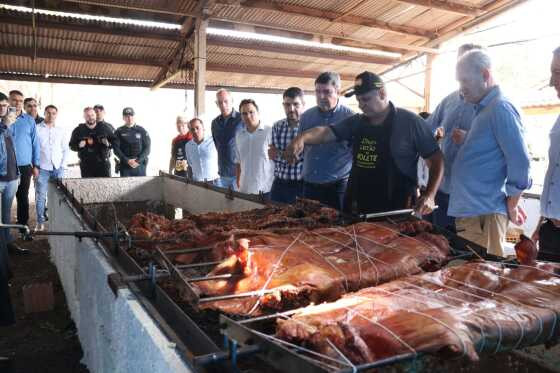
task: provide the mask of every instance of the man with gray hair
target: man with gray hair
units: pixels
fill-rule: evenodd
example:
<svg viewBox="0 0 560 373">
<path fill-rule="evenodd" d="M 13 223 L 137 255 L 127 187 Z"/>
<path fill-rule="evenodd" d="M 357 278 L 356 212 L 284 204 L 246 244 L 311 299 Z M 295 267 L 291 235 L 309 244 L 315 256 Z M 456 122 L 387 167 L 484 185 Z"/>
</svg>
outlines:
<svg viewBox="0 0 560 373">
<path fill-rule="evenodd" d="M 433 112 L 426 120 L 431 127 L 433 131 L 440 131 L 444 134 L 441 143 L 441 147 L 444 159 L 444 176 L 435 198 L 435 204 L 439 206 L 432 214 L 433 223 L 448 230 L 455 231 L 455 219 L 447 214 L 449 202 L 450 184 L 452 172 L 452 166 L 458 151 L 462 145 L 466 135 L 470 129 L 472 120 L 474 116 L 474 105 L 464 100 L 459 90 L 456 90 L 443 99 Z M 459 47 L 457 57 L 458 59 L 467 52 L 471 50 L 482 49 L 481 45 L 469 44 L 465 44 Z"/>
<path fill-rule="evenodd" d="M 548 167 L 543 185 L 543 190 L 540 201 L 540 212 L 541 216 L 536 229 L 532 236 L 535 242 L 539 241 L 539 246 L 538 259 L 543 260 L 560 261 L 560 115 L 550 133 L 550 145 L 549 152 Z M 558 96 L 560 99 L 560 47 L 553 52 L 553 57 L 551 65 L 551 72 L 550 85 L 555 88 Z"/>
<path fill-rule="evenodd" d="M 456 71 L 461 93 L 465 101 L 474 105 L 475 113 L 470 129 L 456 157 L 451 178 L 451 191 L 448 214 L 456 218 L 457 229 L 461 236 L 486 248 L 491 255 L 504 256 L 503 243 L 509 220 L 520 226 L 526 219 L 525 213 L 518 205 L 522 192 L 531 186 L 531 180 L 529 174 L 529 156 L 523 133 L 523 126 L 519 112 L 511 102 L 503 96 L 493 77 L 491 60 L 488 54 L 481 50 L 473 50 L 462 56 L 458 62 Z"/>
<path fill-rule="evenodd" d="M 306 198 L 313 199 L 337 209 L 341 210 L 352 164 L 352 148 L 348 140 L 321 144 L 305 144 L 302 174 L 304 185 L 303 193 Z M 316 127 L 333 125 L 355 114 L 351 109 L 339 103 L 339 92 L 341 87 L 340 76 L 334 72 L 323 72 L 315 79 L 315 93 L 317 106 L 310 108 L 302 114 L 300 121 L 300 129 L 301 133 Z"/>
</svg>

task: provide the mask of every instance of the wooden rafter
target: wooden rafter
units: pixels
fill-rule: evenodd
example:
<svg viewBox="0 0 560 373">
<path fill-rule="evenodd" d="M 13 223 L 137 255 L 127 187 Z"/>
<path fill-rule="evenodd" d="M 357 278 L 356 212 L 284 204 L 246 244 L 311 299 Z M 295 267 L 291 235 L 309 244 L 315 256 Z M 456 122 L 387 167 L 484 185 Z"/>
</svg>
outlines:
<svg viewBox="0 0 560 373">
<path fill-rule="evenodd" d="M 137 66 L 156 67 L 161 67 L 162 61 L 158 60 L 134 59 L 111 56 L 89 55 L 54 52 L 49 52 L 42 50 L 38 50 L 38 59 L 53 59 L 67 61 L 78 61 L 95 63 L 131 65 Z M 322 71 L 305 71 L 294 69 L 288 69 L 257 66 L 241 66 L 213 63 L 207 63 L 207 70 L 211 72 L 217 72 L 236 73 L 254 75 L 264 75 L 315 79 Z M 26 49 L 9 49 L 1 52 L 0 55 L 9 55 L 27 57 L 31 57 L 32 50 Z M 354 75 L 342 74 L 341 79 L 348 81 L 353 81 Z M 183 72 L 187 69 L 192 69 L 192 64 L 188 63 L 184 68 L 177 71 L 177 73 Z"/>
<path fill-rule="evenodd" d="M 207 63 L 207 70 L 210 71 L 236 73 L 256 75 L 265 75 L 286 77 L 303 78 L 315 79 L 321 72 L 317 71 L 305 71 L 293 69 L 285 69 L 265 67 L 255 67 L 232 65 L 226 65 L 211 63 Z M 345 74 L 341 74 L 341 80 L 353 81 L 355 77 L 354 75 Z"/>
<path fill-rule="evenodd" d="M 248 21 L 233 17 L 220 17 L 213 15 L 208 19 L 227 23 L 261 27 L 262 29 L 279 30 L 291 32 L 295 32 L 312 36 L 331 38 L 336 38 L 344 42 L 364 42 L 364 38 L 354 38 L 343 33 L 310 30 L 303 27 L 289 27 L 285 25 L 277 24 L 273 24 L 269 22 L 264 22 Z M 126 10 L 151 13 L 162 15 L 189 17 L 196 17 L 197 13 L 193 11 L 186 12 L 184 11 L 175 11 L 167 9 L 144 6 L 115 4 L 114 2 L 104 2 L 100 0 L 66 0 L 63 2 L 77 3 L 109 8 Z M 438 51 L 432 48 L 425 47 L 392 41 L 380 40 L 365 40 L 373 48 L 377 48 L 381 47 L 385 50 L 391 50 L 400 53 L 401 50 L 423 53 L 433 53 L 437 55 Z"/>
<path fill-rule="evenodd" d="M 181 41 L 180 35 L 177 31 L 169 30 L 152 30 L 149 32 L 145 32 L 145 28 L 141 28 L 128 25 L 126 27 L 107 26 L 103 27 L 89 26 L 84 24 L 72 23 L 68 20 L 58 22 L 53 20 L 47 21 L 40 18 L 38 27 L 42 28 L 98 34 L 139 38 L 151 39 L 169 41 Z M 7 24 L 13 24 L 27 26 L 31 26 L 31 15 L 16 17 L 4 15 L 0 15 L 0 23 Z"/>
<path fill-rule="evenodd" d="M 235 48 L 247 50 L 253 50 L 269 52 L 320 58 L 333 60 L 348 61 L 369 64 L 391 65 L 399 62 L 398 58 L 387 57 L 383 56 L 346 54 L 335 54 L 335 52 L 319 51 L 304 47 L 281 46 L 271 43 L 251 43 L 232 39 L 218 38 L 208 35 L 208 46 L 218 46 L 230 48 Z"/>
<path fill-rule="evenodd" d="M 301 16 L 305 16 L 323 19 L 333 22 L 343 23 L 353 25 L 363 26 L 408 36 L 414 36 L 431 39 L 436 37 L 436 34 L 428 30 L 407 26 L 395 24 L 361 16 L 336 12 L 276 1 L 266 0 L 246 0 L 233 2 L 229 0 L 220 0 L 219 4 L 240 6 L 245 8 L 277 11 L 287 14 Z"/>
<path fill-rule="evenodd" d="M 37 49 L 37 59 L 45 59 L 62 60 L 84 62 L 127 65 L 153 67 L 160 67 L 162 63 L 162 60 L 148 59 L 144 58 L 140 59 L 133 59 L 122 56 L 119 57 L 114 55 L 89 55 L 83 54 L 63 53 L 51 50 Z M 31 58 L 33 55 L 33 50 L 28 48 L 6 48 L 0 51 L 0 55 L 16 56 L 21 57 L 27 57 Z"/>
<path fill-rule="evenodd" d="M 442 35 L 437 38 L 424 43 L 423 46 L 433 48 L 438 46 L 442 43 L 451 39 L 459 34 L 493 18 L 502 13 L 527 1 L 528 0 L 498 0 L 491 3 L 482 8 L 484 14 L 476 18 L 469 16 L 465 16 L 439 30 Z M 395 69 L 402 65 L 407 64 L 411 60 L 418 57 L 418 55 L 413 53 L 409 53 L 402 56 L 403 62 L 383 72 L 386 73 Z"/>
<path fill-rule="evenodd" d="M 468 16 L 477 16 L 481 15 L 485 10 L 478 8 L 465 4 L 444 0 L 396 0 L 402 3 L 412 4 L 445 11 Z"/>
</svg>

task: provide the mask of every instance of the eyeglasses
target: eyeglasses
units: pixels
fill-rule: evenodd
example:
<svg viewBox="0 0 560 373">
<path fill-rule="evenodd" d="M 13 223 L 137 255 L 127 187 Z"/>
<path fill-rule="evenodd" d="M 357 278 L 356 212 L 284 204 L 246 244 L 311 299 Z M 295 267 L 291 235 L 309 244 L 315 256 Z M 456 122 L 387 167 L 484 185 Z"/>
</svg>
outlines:
<svg viewBox="0 0 560 373">
<path fill-rule="evenodd" d="M 37 107 L 37 104 L 28 104 L 27 107 Z"/>
</svg>

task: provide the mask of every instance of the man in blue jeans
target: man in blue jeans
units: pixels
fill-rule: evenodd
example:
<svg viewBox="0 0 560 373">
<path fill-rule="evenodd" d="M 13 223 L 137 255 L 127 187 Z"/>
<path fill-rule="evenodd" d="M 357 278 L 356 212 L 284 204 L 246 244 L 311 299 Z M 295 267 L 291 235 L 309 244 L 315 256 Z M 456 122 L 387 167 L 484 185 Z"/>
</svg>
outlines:
<svg viewBox="0 0 560 373">
<path fill-rule="evenodd" d="M 54 105 L 48 105 L 45 109 L 45 121 L 37 125 L 37 132 L 40 144 L 40 161 L 39 165 L 40 169 L 36 184 L 36 202 L 37 224 L 34 231 L 40 231 L 44 230 L 45 216 L 45 208 L 47 195 L 48 183 L 49 179 L 61 179 L 64 175 L 64 167 L 66 163 L 69 152 L 68 141 L 65 131 L 61 128 L 56 126 L 56 121 L 58 110 Z"/>
<path fill-rule="evenodd" d="M 10 128 L 16 120 L 16 113 L 8 111 L 9 105 L 6 94 L 0 93 L 0 183 L 1 205 L 2 223 L 7 224 L 11 224 L 11 208 L 18 186 L 19 171 L 17 165 L 14 141 L 11 133 Z M 14 240 L 8 229 L 0 229 L 0 240 L 7 244 L 0 249 L 0 270 L 5 273 L 9 273 L 8 258 L 8 254 L 7 250 L 18 251 L 23 250 L 15 245 Z"/>
<path fill-rule="evenodd" d="M 221 114 L 214 119 L 211 124 L 211 130 L 218 155 L 218 172 L 220 177 L 218 181 L 217 185 L 223 188 L 230 188 L 236 190 L 236 175 L 235 152 L 235 136 L 238 130 L 242 127 L 241 122 L 241 115 L 233 108 L 233 100 L 230 93 L 224 89 L 219 89 L 216 94 L 216 104 L 220 110 Z"/>
</svg>

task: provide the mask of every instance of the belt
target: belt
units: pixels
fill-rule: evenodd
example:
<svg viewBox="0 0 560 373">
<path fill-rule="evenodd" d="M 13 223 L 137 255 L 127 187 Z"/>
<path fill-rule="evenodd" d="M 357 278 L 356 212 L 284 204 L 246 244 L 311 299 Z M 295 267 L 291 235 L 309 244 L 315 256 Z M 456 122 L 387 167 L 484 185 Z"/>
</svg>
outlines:
<svg viewBox="0 0 560 373">
<path fill-rule="evenodd" d="M 300 180 L 289 180 L 285 179 L 275 178 L 274 181 L 276 183 L 284 185 L 302 185 L 304 181 Z"/>
<path fill-rule="evenodd" d="M 304 182 L 305 185 L 308 185 L 313 187 L 317 187 L 322 188 L 320 187 L 327 188 L 333 186 L 343 181 L 349 180 L 347 178 L 343 178 L 332 182 L 322 183 L 313 183 L 305 181 Z"/>
</svg>

